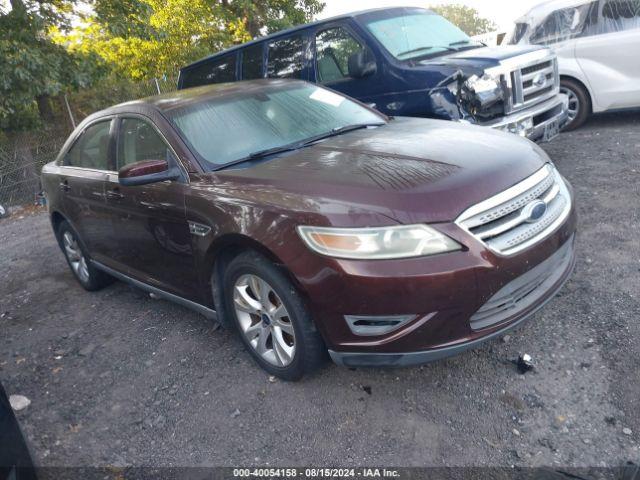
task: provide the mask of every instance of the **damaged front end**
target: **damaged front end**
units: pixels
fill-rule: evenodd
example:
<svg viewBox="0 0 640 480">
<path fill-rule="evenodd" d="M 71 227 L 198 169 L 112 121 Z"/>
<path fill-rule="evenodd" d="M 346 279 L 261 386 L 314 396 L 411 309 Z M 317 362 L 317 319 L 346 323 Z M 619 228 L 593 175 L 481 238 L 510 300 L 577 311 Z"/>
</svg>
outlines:
<svg viewBox="0 0 640 480">
<path fill-rule="evenodd" d="M 535 141 L 548 141 L 557 135 L 560 129 L 567 122 L 567 99 L 559 93 L 559 78 L 556 59 L 552 53 L 542 50 L 530 55 L 512 58 L 500 66 L 483 71 L 466 73 L 462 70 L 458 70 L 444 79 L 429 92 L 430 108 L 437 117 L 487 126 L 523 136 Z"/>
</svg>

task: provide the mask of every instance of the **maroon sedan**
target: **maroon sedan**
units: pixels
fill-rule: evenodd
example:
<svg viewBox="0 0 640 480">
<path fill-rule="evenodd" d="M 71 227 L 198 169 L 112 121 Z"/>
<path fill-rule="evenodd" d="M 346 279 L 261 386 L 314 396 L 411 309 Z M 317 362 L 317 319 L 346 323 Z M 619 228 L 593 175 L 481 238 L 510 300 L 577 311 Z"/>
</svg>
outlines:
<svg viewBox="0 0 640 480">
<path fill-rule="evenodd" d="M 517 325 L 553 297 L 569 276 L 574 263 L 575 216 L 570 188 L 542 150 L 527 140 L 492 130 L 445 121 L 387 117 L 351 99 L 303 81 L 268 80 L 194 88 L 113 107 L 88 117 L 69 138 L 56 161 L 44 167 L 43 176 L 54 231 L 75 277 L 86 290 L 96 290 L 119 278 L 236 327 L 247 349 L 265 370 L 284 379 L 296 379 L 319 366 L 329 354 L 336 363 L 351 366 L 396 366 L 423 363 L 458 353 Z"/>
</svg>

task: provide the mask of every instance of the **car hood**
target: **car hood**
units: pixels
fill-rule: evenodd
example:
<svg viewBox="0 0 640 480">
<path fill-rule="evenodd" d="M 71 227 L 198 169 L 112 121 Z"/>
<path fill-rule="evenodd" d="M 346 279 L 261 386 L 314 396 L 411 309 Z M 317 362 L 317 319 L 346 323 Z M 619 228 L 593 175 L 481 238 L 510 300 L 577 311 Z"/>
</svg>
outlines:
<svg viewBox="0 0 640 480">
<path fill-rule="evenodd" d="M 363 129 L 327 139 L 312 146 L 241 168 L 231 168 L 212 173 L 210 180 L 218 192 L 222 189 L 238 201 L 271 204 L 279 210 L 320 214 L 328 219 L 328 223 L 338 226 L 363 226 L 373 220 L 365 214 L 383 215 L 400 223 L 452 221 L 467 208 L 515 184 L 541 168 L 548 159 L 545 153 L 533 143 L 519 137 L 482 127 L 448 121 L 408 118 L 396 118 L 383 127 Z"/>
<path fill-rule="evenodd" d="M 459 52 L 453 53 L 422 61 L 417 63 L 418 68 L 432 68 L 435 66 L 445 66 L 453 68 L 451 69 L 459 68 L 466 72 L 473 73 L 477 73 L 499 65 L 501 61 L 505 60 L 534 51 L 543 49 L 543 47 L 532 45 L 508 45 L 496 47 L 483 47 L 463 50 Z"/>
</svg>

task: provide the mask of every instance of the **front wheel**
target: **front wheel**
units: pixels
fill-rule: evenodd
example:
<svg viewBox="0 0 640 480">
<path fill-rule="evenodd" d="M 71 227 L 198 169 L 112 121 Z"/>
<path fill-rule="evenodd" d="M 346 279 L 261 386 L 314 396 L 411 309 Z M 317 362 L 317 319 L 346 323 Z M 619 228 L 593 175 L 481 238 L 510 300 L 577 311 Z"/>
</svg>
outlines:
<svg viewBox="0 0 640 480">
<path fill-rule="evenodd" d="M 564 131 L 571 131 L 581 126 L 587 119 L 591 111 L 591 103 L 589 95 L 583 87 L 574 80 L 563 78 L 561 80 L 560 93 L 567 95 L 568 99 L 568 121 L 563 128 Z"/>
<path fill-rule="evenodd" d="M 115 280 L 107 274 L 95 268 L 90 262 L 82 246 L 78 236 L 68 222 L 62 221 L 58 228 L 57 234 L 58 240 L 67 260 L 67 262 L 72 272 L 82 287 L 89 291 L 93 291 L 101 289 Z"/>
<path fill-rule="evenodd" d="M 324 363 L 327 357 L 326 349 L 320 335 L 315 328 L 310 315 L 302 299 L 288 278 L 272 263 L 264 257 L 254 252 L 239 254 L 228 266 L 224 275 L 224 293 L 227 310 L 232 317 L 245 347 L 260 366 L 271 374 L 285 380 L 296 380 L 318 368 Z"/>
</svg>

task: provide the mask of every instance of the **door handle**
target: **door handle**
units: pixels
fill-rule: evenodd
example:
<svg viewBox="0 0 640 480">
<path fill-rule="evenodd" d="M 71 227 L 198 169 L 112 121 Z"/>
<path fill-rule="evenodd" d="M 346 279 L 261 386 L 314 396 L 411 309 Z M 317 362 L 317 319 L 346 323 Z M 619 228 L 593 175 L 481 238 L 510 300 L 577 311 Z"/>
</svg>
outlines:
<svg viewBox="0 0 640 480">
<path fill-rule="evenodd" d="M 124 195 L 116 190 L 111 190 L 106 192 L 106 195 L 108 199 L 118 200 L 124 198 Z"/>
<path fill-rule="evenodd" d="M 70 187 L 67 180 L 63 180 L 65 181 L 60 182 L 59 187 L 62 191 L 67 192 L 70 190 Z"/>
</svg>

